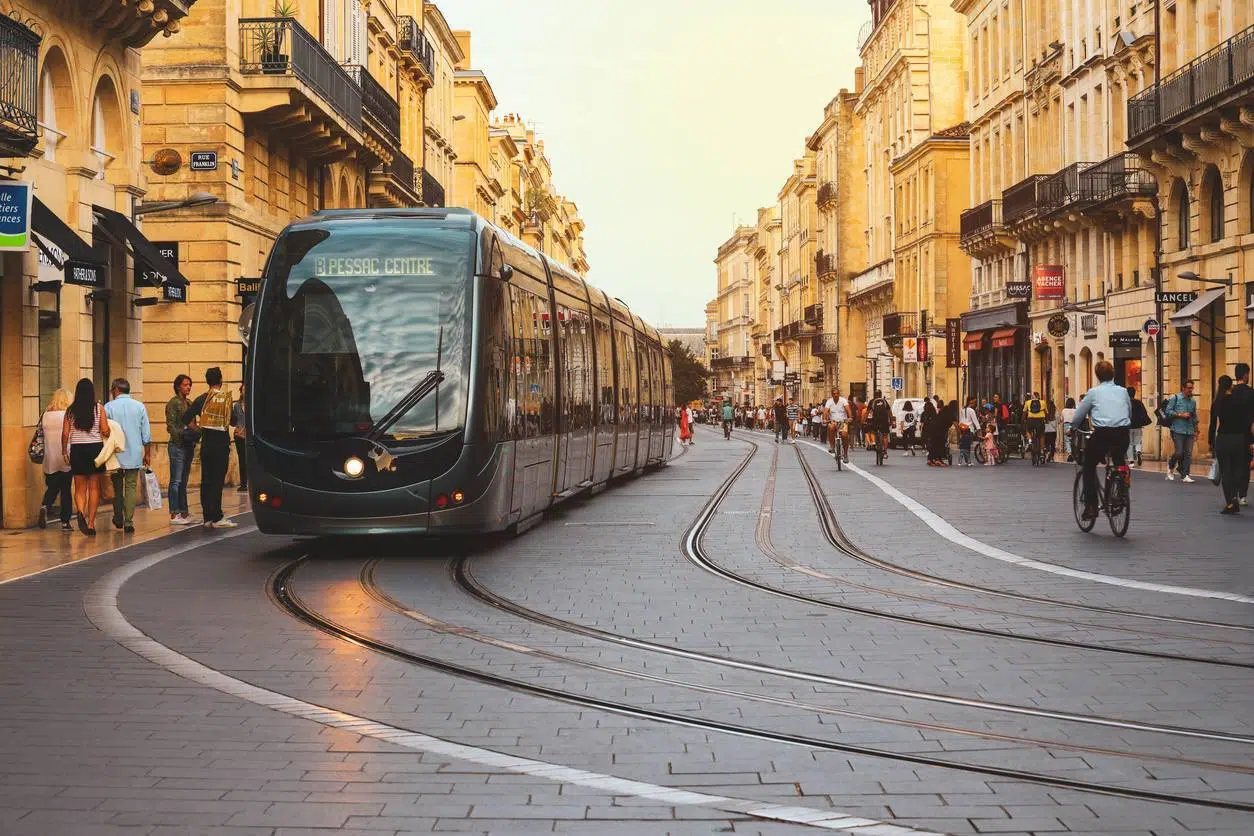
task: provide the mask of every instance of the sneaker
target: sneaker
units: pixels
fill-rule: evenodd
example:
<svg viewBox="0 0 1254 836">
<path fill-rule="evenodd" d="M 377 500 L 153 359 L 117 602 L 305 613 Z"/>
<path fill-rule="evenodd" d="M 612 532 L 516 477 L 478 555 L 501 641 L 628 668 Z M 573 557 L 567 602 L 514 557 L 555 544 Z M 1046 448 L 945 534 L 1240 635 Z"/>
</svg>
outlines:
<svg viewBox="0 0 1254 836">
<path fill-rule="evenodd" d="M 46 530 L 48 518 L 48 508 L 41 505 L 37 522 L 38 528 Z"/>
<path fill-rule="evenodd" d="M 123 529 L 124 533 L 131 534 L 135 533 L 135 527 L 132 525 L 125 525 Z"/>
<path fill-rule="evenodd" d="M 73 531 L 73 527 L 70 522 L 66 521 L 61 522 L 61 531 Z"/>
<path fill-rule="evenodd" d="M 906 457 L 913 455 L 911 452 L 907 451 L 908 452 L 903 452 L 901 456 Z"/>
<path fill-rule="evenodd" d="M 1222 510 L 1218 513 L 1225 515 L 1232 515 L 1240 513 L 1237 504 L 1230 504 L 1224 506 Z"/>
<path fill-rule="evenodd" d="M 1239 506 L 1248 506 L 1248 501 L 1247 497 L 1242 496 L 1239 500 Z"/>
<path fill-rule="evenodd" d="M 199 525 L 203 522 L 200 519 L 185 515 L 182 517 L 183 522 L 181 524 L 186 526 Z"/>
<path fill-rule="evenodd" d="M 209 526 L 215 529 L 233 529 L 238 528 L 238 523 L 228 519 L 224 518 L 214 523 Z"/>
<path fill-rule="evenodd" d="M 1169 471 L 1166 475 L 1166 481 L 1175 481 L 1175 475 L 1173 471 Z"/>
<path fill-rule="evenodd" d="M 1190 484 L 1194 483 L 1196 481 L 1190 476 L 1183 476 L 1182 482 Z"/>
<path fill-rule="evenodd" d="M 182 515 L 176 515 L 170 518 L 170 525 L 179 526 L 186 526 L 190 521 L 189 517 Z"/>
</svg>

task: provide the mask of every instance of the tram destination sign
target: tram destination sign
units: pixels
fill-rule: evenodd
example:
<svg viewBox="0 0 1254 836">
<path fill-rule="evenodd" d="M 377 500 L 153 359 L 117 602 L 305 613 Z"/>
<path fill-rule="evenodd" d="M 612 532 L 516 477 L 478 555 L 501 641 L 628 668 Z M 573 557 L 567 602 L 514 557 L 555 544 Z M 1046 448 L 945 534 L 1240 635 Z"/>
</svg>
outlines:
<svg viewBox="0 0 1254 836">
<path fill-rule="evenodd" d="M 1194 291 L 1159 291 L 1154 293 L 1154 300 L 1156 304 L 1173 304 L 1184 305 L 1190 303 L 1196 299 L 1198 294 Z"/>
</svg>

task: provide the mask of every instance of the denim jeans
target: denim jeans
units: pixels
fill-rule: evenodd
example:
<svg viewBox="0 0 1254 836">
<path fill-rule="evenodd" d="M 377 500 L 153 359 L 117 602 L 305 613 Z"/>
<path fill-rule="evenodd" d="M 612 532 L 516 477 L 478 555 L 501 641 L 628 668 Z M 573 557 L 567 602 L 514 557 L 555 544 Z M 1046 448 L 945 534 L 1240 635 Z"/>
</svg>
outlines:
<svg viewBox="0 0 1254 836">
<path fill-rule="evenodd" d="M 190 475 L 190 468 L 195 448 L 184 446 L 180 444 L 170 443 L 167 448 L 169 461 L 170 473 L 168 493 L 169 510 L 171 515 L 180 514 L 189 515 L 187 488 Z"/>
<path fill-rule="evenodd" d="M 1191 459 L 1195 438 L 1194 434 L 1177 433 L 1173 431 L 1171 435 L 1175 450 L 1168 463 L 1169 473 L 1173 467 L 1179 470 L 1183 476 L 1188 476 L 1191 463 Z"/>
<path fill-rule="evenodd" d="M 1138 454 L 1142 452 L 1143 434 L 1143 428 L 1131 428 L 1129 435 L 1130 440 L 1126 459 L 1130 462 L 1135 462 Z"/>
</svg>

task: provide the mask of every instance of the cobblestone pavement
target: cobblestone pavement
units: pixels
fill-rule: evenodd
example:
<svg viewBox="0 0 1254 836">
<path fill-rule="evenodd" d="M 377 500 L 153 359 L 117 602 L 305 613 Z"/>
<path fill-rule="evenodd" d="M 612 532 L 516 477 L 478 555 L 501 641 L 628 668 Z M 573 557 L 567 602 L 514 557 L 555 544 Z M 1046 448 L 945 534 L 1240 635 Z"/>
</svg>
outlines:
<svg viewBox="0 0 1254 836">
<path fill-rule="evenodd" d="M 346 547 L 239 533 L 155 539 L 0 587 L 0 702 L 0 834 L 259 834 L 456 832 L 610 834 L 799 833 L 820 828 L 860 834 L 1254 834 L 1254 617 L 1250 518 L 1218 518 L 1213 488 L 1137 477 L 1130 537 L 1078 533 L 1070 514 L 1070 466 L 935 470 L 896 454 L 880 469 L 863 452 L 841 473 L 820 448 L 739 432 L 729 441 L 702 429 L 696 445 L 662 470 L 558 510 L 541 526 L 514 540 L 466 543 L 373 541 Z M 356 644 L 292 616 L 296 610 L 360 636 Z"/>
</svg>

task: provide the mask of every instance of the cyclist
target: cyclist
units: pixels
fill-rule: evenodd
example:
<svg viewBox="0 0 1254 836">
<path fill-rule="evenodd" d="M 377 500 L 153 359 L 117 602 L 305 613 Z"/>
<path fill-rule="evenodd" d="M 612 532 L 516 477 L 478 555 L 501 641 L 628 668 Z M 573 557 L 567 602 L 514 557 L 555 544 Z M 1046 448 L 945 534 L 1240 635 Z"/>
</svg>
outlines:
<svg viewBox="0 0 1254 836">
<path fill-rule="evenodd" d="M 1047 405 L 1041 398 L 1039 392 L 1034 391 L 1029 399 L 1024 403 L 1022 412 L 1025 422 L 1026 430 L 1030 437 L 1031 448 L 1034 456 L 1039 456 L 1039 446 L 1044 442 L 1045 422 L 1047 414 Z"/>
<path fill-rule="evenodd" d="M 1094 371 L 1099 383 L 1084 396 L 1072 419 L 1073 426 L 1081 426 L 1087 416 L 1094 430 L 1083 448 L 1083 490 L 1085 507 L 1082 516 L 1085 521 L 1097 519 L 1098 505 L 1096 469 L 1109 455 L 1121 469 L 1126 463 L 1131 417 L 1131 405 L 1127 389 L 1114 383 L 1115 369 L 1109 360 L 1101 360 L 1096 365 Z"/>
<path fill-rule="evenodd" d="M 887 438 L 892 423 L 891 406 L 883 396 L 882 391 L 877 389 L 867 407 L 867 423 L 876 436 L 875 443 L 882 449 L 887 450 Z"/>
<path fill-rule="evenodd" d="M 723 404 L 722 411 L 722 421 L 725 438 L 730 439 L 735 412 L 729 400 Z"/>
<path fill-rule="evenodd" d="M 850 405 L 847 399 L 841 396 L 839 387 L 834 387 L 831 391 L 831 397 L 826 401 L 823 411 L 823 417 L 828 426 L 828 432 L 829 450 L 835 455 L 841 455 L 844 462 L 848 462 L 848 437 L 847 424 L 850 419 Z M 837 440 L 839 436 L 842 448 L 837 452 Z"/>
</svg>

